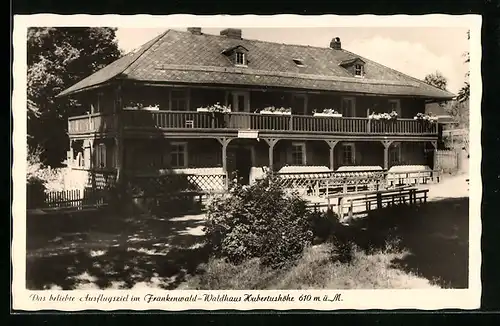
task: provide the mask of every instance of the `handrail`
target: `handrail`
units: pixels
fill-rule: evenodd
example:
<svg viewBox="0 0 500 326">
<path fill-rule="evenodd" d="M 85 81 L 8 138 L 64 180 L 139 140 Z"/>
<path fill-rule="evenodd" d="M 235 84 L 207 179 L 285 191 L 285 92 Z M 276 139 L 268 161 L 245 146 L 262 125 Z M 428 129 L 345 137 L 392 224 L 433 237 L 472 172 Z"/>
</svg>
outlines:
<svg viewBox="0 0 500 326">
<path fill-rule="evenodd" d="M 212 129 L 235 130 L 247 129 L 267 131 L 296 132 L 310 132 L 348 134 L 392 134 L 396 135 L 417 134 L 438 134 L 438 129 L 436 125 L 430 125 L 411 119 L 404 118 L 391 121 L 373 120 L 366 117 L 344 117 L 340 118 L 330 117 L 315 117 L 311 115 L 293 115 L 266 114 L 246 112 L 236 112 L 215 114 L 210 112 L 184 111 L 149 110 L 125 109 L 119 113 L 98 113 L 76 116 L 68 118 L 70 132 L 78 132 L 89 131 L 94 128 L 91 121 L 95 121 L 99 125 L 104 119 L 109 126 L 120 115 L 125 128 L 183 129 Z M 89 119 L 88 126 L 84 119 Z"/>
</svg>

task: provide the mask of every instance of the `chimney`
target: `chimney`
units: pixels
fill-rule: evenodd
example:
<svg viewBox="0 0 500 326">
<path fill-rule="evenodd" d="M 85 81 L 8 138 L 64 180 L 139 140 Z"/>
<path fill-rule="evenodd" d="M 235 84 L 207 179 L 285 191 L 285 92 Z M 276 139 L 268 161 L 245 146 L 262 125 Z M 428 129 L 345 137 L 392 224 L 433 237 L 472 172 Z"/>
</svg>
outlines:
<svg viewBox="0 0 500 326">
<path fill-rule="evenodd" d="M 225 36 L 229 38 L 238 39 L 242 39 L 242 33 L 241 29 L 228 28 L 223 30 L 220 33 L 221 36 Z"/>
<path fill-rule="evenodd" d="M 339 37 L 336 37 L 332 39 L 330 43 L 330 46 L 332 49 L 341 50 L 341 42 Z"/>
<path fill-rule="evenodd" d="M 188 26 L 187 31 L 194 35 L 201 35 L 202 33 L 202 29 L 199 27 L 189 27 Z"/>
</svg>

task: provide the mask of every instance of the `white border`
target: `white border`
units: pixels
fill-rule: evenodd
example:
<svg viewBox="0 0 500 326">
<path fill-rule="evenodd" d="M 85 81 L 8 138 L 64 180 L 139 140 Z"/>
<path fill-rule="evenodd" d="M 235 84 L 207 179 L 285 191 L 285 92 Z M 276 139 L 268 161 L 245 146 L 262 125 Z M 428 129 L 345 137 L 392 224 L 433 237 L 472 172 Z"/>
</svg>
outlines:
<svg viewBox="0 0 500 326">
<path fill-rule="evenodd" d="M 331 310 L 340 309 L 388 309 L 411 308 L 430 310 L 448 308 L 474 309 L 479 307 L 481 288 L 480 274 L 481 258 L 480 241 L 481 233 L 480 206 L 482 194 L 482 186 L 480 169 L 481 155 L 480 133 L 481 125 L 480 111 L 482 88 L 480 72 L 481 50 L 481 17 L 477 15 L 444 15 L 438 14 L 419 16 L 400 15 L 388 16 L 363 15 L 357 16 L 337 16 L 333 15 L 313 16 L 285 15 L 263 16 L 252 15 L 236 16 L 205 16 L 183 15 L 158 16 L 146 15 L 123 16 L 119 15 L 69 15 L 38 14 L 15 16 L 13 33 L 14 47 L 14 82 L 13 107 L 14 123 L 13 127 L 14 163 L 12 171 L 14 183 L 13 187 L 13 227 L 12 260 L 14 273 L 12 286 L 13 308 L 28 310 L 54 309 L 72 311 L 89 309 L 110 310 L 121 309 L 142 310 L 151 309 L 174 310 L 204 309 L 208 310 L 223 309 L 274 309 L 278 310 L 299 309 Z M 89 302 L 82 304 L 78 302 L 36 302 L 29 299 L 30 294 L 39 292 L 25 290 L 26 223 L 25 219 L 26 195 L 25 179 L 27 151 L 26 138 L 26 27 L 33 26 L 105 26 L 147 28 L 159 27 L 174 28 L 189 26 L 218 27 L 237 26 L 242 28 L 255 27 L 331 27 L 335 26 L 350 27 L 399 27 L 403 26 L 422 27 L 468 27 L 470 31 L 470 82 L 471 86 L 470 107 L 470 160 L 469 289 L 461 290 L 352 290 L 336 291 L 332 290 L 298 291 L 139 291 L 122 290 L 90 291 L 43 291 L 44 295 L 61 293 L 79 297 L 88 293 L 95 295 L 101 293 L 107 296 L 132 294 L 141 297 L 149 293 L 161 296 L 169 295 L 206 294 L 225 294 L 233 296 L 248 293 L 267 295 L 288 293 L 295 297 L 295 303 L 242 302 L 238 303 L 197 301 L 191 304 L 175 302 L 138 303 L 134 302 L 103 303 Z M 332 296 L 336 293 L 342 293 L 343 302 L 298 302 L 299 294 L 326 295 Z"/>
</svg>

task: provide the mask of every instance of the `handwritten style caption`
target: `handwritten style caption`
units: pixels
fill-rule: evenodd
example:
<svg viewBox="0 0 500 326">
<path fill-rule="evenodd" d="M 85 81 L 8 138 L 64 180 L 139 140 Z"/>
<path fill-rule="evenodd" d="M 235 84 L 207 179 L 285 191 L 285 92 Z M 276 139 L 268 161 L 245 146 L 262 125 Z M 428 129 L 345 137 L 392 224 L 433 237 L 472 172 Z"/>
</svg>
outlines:
<svg viewBox="0 0 500 326">
<path fill-rule="evenodd" d="M 31 301 L 36 302 L 79 303 L 111 303 L 138 302 L 150 304 L 164 302 L 182 302 L 186 303 L 193 302 L 217 302 L 221 303 L 226 302 L 244 302 L 248 303 L 257 302 L 341 302 L 343 299 L 340 293 L 319 295 L 301 294 L 297 294 L 293 295 L 289 294 L 267 295 L 248 293 L 240 295 L 214 294 L 201 294 L 179 295 L 171 294 L 159 295 L 150 293 L 139 296 L 131 294 L 119 295 L 108 295 L 102 294 L 86 294 L 82 295 L 66 294 L 31 294 L 29 297 Z"/>
</svg>

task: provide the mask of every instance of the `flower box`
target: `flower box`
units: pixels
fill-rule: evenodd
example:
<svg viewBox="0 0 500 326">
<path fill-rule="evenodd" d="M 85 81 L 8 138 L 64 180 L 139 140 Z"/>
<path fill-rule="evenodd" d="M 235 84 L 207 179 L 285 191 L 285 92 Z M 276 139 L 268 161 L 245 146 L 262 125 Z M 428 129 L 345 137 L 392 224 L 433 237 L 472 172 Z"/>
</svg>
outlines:
<svg viewBox="0 0 500 326">
<path fill-rule="evenodd" d="M 272 111 L 269 111 L 264 110 L 260 111 L 260 114 L 277 115 L 291 115 L 291 112 Z"/>
<path fill-rule="evenodd" d="M 219 105 L 221 104 L 217 103 L 215 105 L 204 107 L 197 108 L 197 112 L 201 112 L 218 113 L 230 113 L 231 111 L 231 107 L 229 106 Z"/>
<path fill-rule="evenodd" d="M 267 107 L 259 111 L 260 114 L 279 115 L 291 115 L 291 108 L 285 108 L 283 107 L 277 108 L 273 106 L 269 107 Z"/>
<path fill-rule="evenodd" d="M 342 116 L 342 114 L 338 113 L 333 113 L 335 114 L 329 113 L 325 113 L 319 112 L 321 113 L 314 113 L 313 116 L 316 117 L 324 117 L 341 118 Z"/>
<path fill-rule="evenodd" d="M 151 110 L 153 111 L 160 110 L 159 106 L 148 106 L 146 107 L 142 107 L 143 110 Z"/>
</svg>

